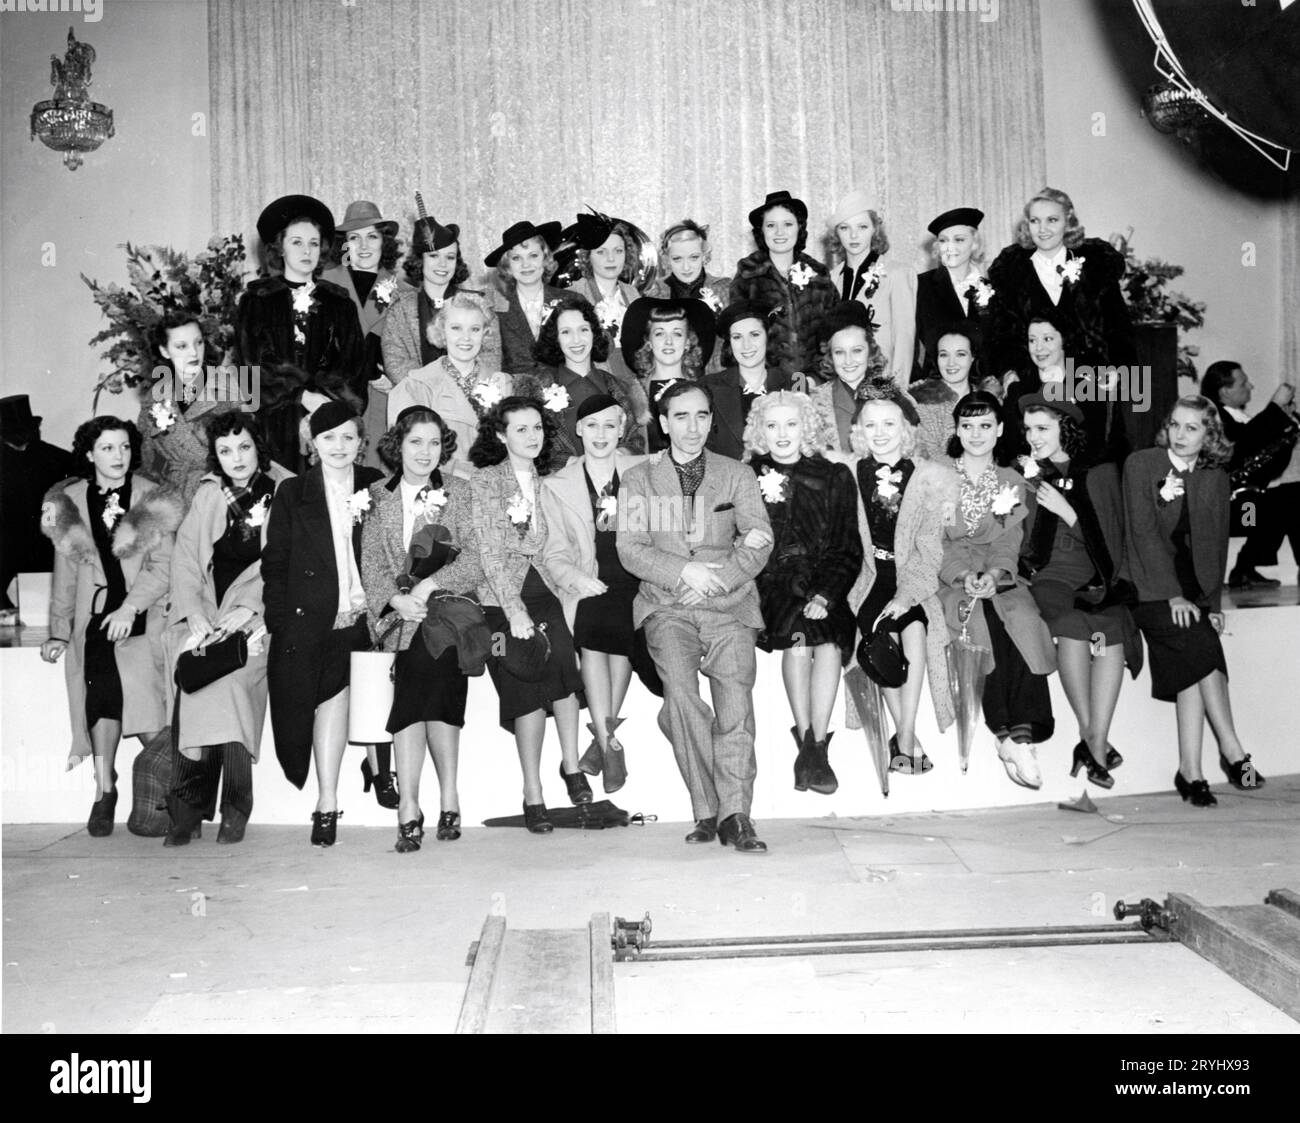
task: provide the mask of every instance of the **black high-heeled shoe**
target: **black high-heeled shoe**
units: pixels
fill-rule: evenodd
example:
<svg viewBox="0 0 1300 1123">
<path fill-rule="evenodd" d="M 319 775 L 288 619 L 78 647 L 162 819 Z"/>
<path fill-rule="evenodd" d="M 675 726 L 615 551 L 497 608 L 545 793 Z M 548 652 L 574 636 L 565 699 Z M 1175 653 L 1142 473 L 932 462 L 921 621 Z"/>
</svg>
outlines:
<svg viewBox="0 0 1300 1123">
<path fill-rule="evenodd" d="M 403 823 L 399 822 L 399 832 L 397 841 L 394 848 L 396 853 L 407 853 L 417 851 L 421 848 L 424 834 L 424 816 L 421 811 L 418 819 Z"/>
<path fill-rule="evenodd" d="M 311 845 L 325 847 L 334 845 L 336 841 L 337 826 L 338 820 L 342 815 L 343 811 L 332 811 L 330 812 L 313 812 L 311 840 Z"/>
<path fill-rule="evenodd" d="M 593 800 L 593 794 L 585 773 L 580 770 L 572 774 L 565 772 L 562 760 L 559 769 L 560 775 L 566 786 L 569 799 L 573 805 L 590 804 Z"/>
<path fill-rule="evenodd" d="M 367 757 L 362 759 L 361 770 L 363 777 L 363 794 L 369 792 L 373 785 L 377 801 L 381 807 L 396 810 L 399 806 L 400 798 L 394 774 L 390 771 L 373 772 Z"/>
<path fill-rule="evenodd" d="M 1190 801 L 1193 806 L 1200 807 L 1208 807 L 1217 806 L 1217 798 L 1210 792 L 1208 782 L 1204 779 L 1189 781 L 1182 776 L 1181 771 L 1177 771 L 1174 780 L 1175 787 L 1184 802 Z"/>
<path fill-rule="evenodd" d="M 1240 762 L 1230 762 L 1220 753 L 1219 758 L 1220 766 L 1231 785 L 1239 790 L 1248 791 L 1262 787 L 1266 784 L 1266 780 L 1255 768 L 1251 760 L 1250 754 L 1246 754 Z"/>
<path fill-rule="evenodd" d="M 456 840 L 461 837 L 460 822 L 460 813 L 456 811 L 444 811 L 440 813 L 436 833 L 436 838 L 441 841 Z"/>
<path fill-rule="evenodd" d="M 1108 789 L 1113 788 L 1114 780 L 1107 768 L 1097 763 L 1085 742 L 1081 741 L 1074 748 L 1070 775 L 1073 779 L 1081 767 L 1086 768 L 1087 780 L 1103 788 Z"/>
<path fill-rule="evenodd" d="M 107 837 L 113 833 L 118 791 L 116 786 L 117 774 L 114 768 L 112 772 L 113 788 L 112 792 L 102 793 L 99 799 L 94 802 L 87 822 L 87 832 L 92 837 Z"/>
<path fill-rule="evenodd" d="M 1105 766 L 1108 771 L 1113 771 L 1124 763 L 1124 759 L 1120 753 L 1112 746 L 1108 744 L 1107 749 Z"/>
</svg>

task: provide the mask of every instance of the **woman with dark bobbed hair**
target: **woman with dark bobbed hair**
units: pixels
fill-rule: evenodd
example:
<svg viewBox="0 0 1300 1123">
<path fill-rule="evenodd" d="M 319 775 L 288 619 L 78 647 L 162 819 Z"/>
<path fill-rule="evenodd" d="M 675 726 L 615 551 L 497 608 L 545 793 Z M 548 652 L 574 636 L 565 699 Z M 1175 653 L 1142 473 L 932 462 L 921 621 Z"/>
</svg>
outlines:
<svg viewBox="0 0 1300 1123">
<path fill-rule="evenodd" d="M 267 703 L 266 649 L 260 557 L 266 520 L 275 490 L 289 474 L 272 462 L 256 421 L 248 413 L 230 412 L 216 416 L 208 426 L 209 471 L 200 482 L 188 512 L 177 533 L 171 566 L 171 623 L 164 637 L 170 685 L 182 652 L 203 650 L 240 631 L 247 636 L 247 662 L 191 694 L 171 686 L 176 724 L 172 736 L 179 754 L 168 804 L 171 823 L 164 845 L 186 845 L 202 821 L 216 815 L 219 782 L 224 782 L 218 843 L 241 842 L 253 807 L 253 765 L 258 759 Z"/>
<path fill-rule="evenodd" d="M 620 443 L 634 454 L 644 450 L 644 425 L 648 418 L 648 405 L 644 392 L 634 379 L 621 377 L 603 365 L 618 352 L 612 347 L 610 335 L 603 327 L 592 304 L 581 294 L 571 291 L 558 300 L 543 325 L 533 353 L 551 384 L 564 390 L 563 407 L 553 412 L 558 428 L 557 438 L 567 458 L 581 454 L 581 445 L 577 433 L 578 410 L 588 398 L 599 395 L 612 395 L 624 410 L 629 423 Z"/>
<path fill-rule="evenodd" d="M 468 683 L 454 645 L 432 654 L 423 624 L 429 613 L 430 598 L 440 591 L 464 598 L 481 584 L 482 570 L 470 523 L 468 484 L 441 471 L 456 451 L 456 435 L 435 411 L 419 405 L 405 408 L 379 443 L 379 453 L 393 477 L 371 484 L 372 511 L 363 528 L 361 568 L 373 636 L 382 641 L 383 649 L 397 652 L 394 667 L 394 699 L 386 730 L 392 734 L 400 798 L 396 852 L 405 853 L 421 849 L 424 817 L 419 804 L 420 780 L 426 747 L 433 759 L 440 786 L 441 808 L 435 836 L 442 841 L 461 837 L 457 779 L 459 735 L 464 722 Z M 428 556 L 419 576 L 411 572 L 410 552 L 416 533 L 428 541 Z"/>
<path fill-rule="evenodd" d="M 1123 475 L 1127 573 L 1136 587 L 1138 603 L 1133 613 L 1148 645 L 1153 698 L 1176 702 L 1179 766 L 1173 782 L 1182 799 L 1200 808 L 1218 804 L 1204 776 L 1201 762 L 1204 725 L 1207 717 L 1218 743 L 1220 765 L 1230 783 L 1239 790 L 1254 790 L 1266 782 L 1240 744 L 1231 713 L 1226 662 L 1220 639 L 1225 623 L 1221 602 L 1228 547 L 1230 485 L 1225 468 L 1233 454 L 1215 405 L 1201 395 L 1180 397 L 1157 436 L 1157 447 L 1134 452 L 1125 463 Z"/>
<path fill-rule="evenodd" d="M 633 303 L 624 319 L 620 344 L 627 365 L 635 373 L 652 415 L 661 394 L 677 381 L 700 381 L 708 364 L 715 338 L 714 317 L 703 300 L 683 300 L 643 297 Z M 668 448 L 668 441 L 657 414 L 649 419 L 647 429 L 648 451 L 655 452 Z"/>
<path fill-rule="evenodd" d="M 332 214 L 324 204 L 309 196 L 293 195 L 274 200 L 261 214 L 256 225 L 272 275 L 253 281 L 241 297 L 237 312 L 236 356 L 238 364 L 260 367 L 260 401 L 258 415 L 272 458 L 295 473 L 307 468 L 307 448 L 301 433 L 303 390 L 346 401 L 361 413 L 367 402 L 367 378 L 359 320 L 351 296 L 339 286 L 320 277 L 323 250 L 330 244 L 336 230 Z"/>
<path fill-rule="evenodd" d="M 180 493 L 183 504 L 188 505 L 208 468 L 209 444 L 204 424 L 222 412 L 238 408 L 237 388 L 214 369 L 210 376 L 204 364 L 207 351 L 201 314 L 189 309 L 174 309 L 166 312 L 151 334 L 158 364 L 140 385 L 141 408 L 137 424 L 142 437 L 140 470 L 152 479 Z"/>
<path fill-rule="evenodd" d="M 161 644 L 174 534 L 183 514 L 178 496 L 138 473 L 141 439 L 134 423 L 103 415 L 81 424 L 74 435 L 72 458 L 81 478 L 56 485 L 46 494 L 40 526 L 55 545 L 49 632 L 40 657 L 51 664 L 64 655 L 72 737 L 69 768 L 93 755 L 97 795 L 86 827 L 93 838 L 112 834 L 117 798 L 115 759 L 122 736 L 137 736 L 144 746 L 133 766 L 133 809 L 127 824 L 132 833 L 155 836 L 165 833 L 167 820 L 160 810 L 171 784 L 172 756 L 165 702 Z"/>
<path fill-rule="evenodd" d="M 815 380 L 818 363 L 818 330 L 822 316 L 840 301 L 825 265 L 803 252 L 808 240 L 808 208 L 803 201 L 792 197 L 788 191 L 769 193 L 765 201 L 748 214 L 756 251 L 738 261 L 735 276 L 731 283 L 728 304 L 747 299 L 775 310 L 769 322 L 768 362 L 787 377 L 800 373 Z M 805 382 L 792 382 L 792 390 L 803 391 L 811 389 Z"/>
<path fill-rule="evenodd" d="M 487 665 L 500 699 L 500 726 L 514 733 L 524 779 L 525 826 L 534 834 L 552 831 L 542 792 L 540 765 L 547 715 L 555 718 L 562 754 L 560 772 L 572 804 L 592 802 L 591 788 L 578 764 L 578 721 L 585 702 L 572 636 L 541 553 L 549 531 L 539 492 L 540 476 L 548 471 L 557 428 L 549 410 L 537 399 L 512 395 L 496 404 L 484 416 L 469 457 L 477 469 L 470 479 L 472 517 L 484 578 L 478 593 L 492 635 L 506 637 L 504 653 L 495 650 Z"/>
</svg>

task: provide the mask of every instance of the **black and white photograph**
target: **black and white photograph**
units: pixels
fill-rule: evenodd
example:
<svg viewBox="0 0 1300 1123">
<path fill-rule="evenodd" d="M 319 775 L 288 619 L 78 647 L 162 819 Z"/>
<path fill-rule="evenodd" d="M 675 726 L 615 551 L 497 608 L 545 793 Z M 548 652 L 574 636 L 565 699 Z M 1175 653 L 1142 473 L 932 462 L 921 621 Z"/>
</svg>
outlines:
<svg viewBox="0 0 1300 1123">
<path fill-rule="evenodd" d="M 0 723 L 3 949 L 0 1019 L 24 1091 L 193 1104 L 195 1066 L 177 1035 L 311 1035 L 359 1095 L 420 1060 L 402 1036 L 435 1034 L 874 1035 L 892 1072 L 945 1071 L 952 1104 L 1004 1046 L 1020 1092 L 1159 1107 L 1283 1092 L 1300 1000 L 1300 2 L 1263 0 L 0 0 Z"/>
</svg>

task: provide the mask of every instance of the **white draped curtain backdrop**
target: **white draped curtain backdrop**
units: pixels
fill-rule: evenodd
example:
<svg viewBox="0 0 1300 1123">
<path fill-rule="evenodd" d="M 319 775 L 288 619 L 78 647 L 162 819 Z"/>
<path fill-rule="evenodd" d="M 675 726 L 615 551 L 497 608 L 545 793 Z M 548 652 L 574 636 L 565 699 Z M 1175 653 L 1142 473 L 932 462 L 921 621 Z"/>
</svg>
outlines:
<svg viewBox="0 0 1300 1123">
<path fill-rule="evenodd" d="M 926 240 L 925 223 L 945 208 L 971 204 L 985 210 L 990 255 L 1008 241 L 1020 208 L 1045 175 L 1038 5 L 1030 0 L 1003 0 L 992 23 L 973 13 L 896 12 L 887 0 L 342 0 L 209 0 L 209 30 L 213 125 L 212 191 L 216 231 L 252 233 L 259 209 L 278 195 L 303 192 L 322 198 L 339 216 L 350 199 L 372 199 L 409 234 L 417 188 L 438 220 L 460 224 L 463 250 L 476 271 L 504 228 L 519 219 L 571 221 L 584 204 L 634 221 L 655 238 L 666 225 L 688 215 L 712 227 L 715 272 L 730 273 L 735 260 L 752 249 L 745 214 L 772 190 L 787 188 L 810 205 L 810 251 L 818 257 L 827 216 L 844 192 L 862 186 L 877 200 L 897 258 L 909 261 Z"/>
</svg>

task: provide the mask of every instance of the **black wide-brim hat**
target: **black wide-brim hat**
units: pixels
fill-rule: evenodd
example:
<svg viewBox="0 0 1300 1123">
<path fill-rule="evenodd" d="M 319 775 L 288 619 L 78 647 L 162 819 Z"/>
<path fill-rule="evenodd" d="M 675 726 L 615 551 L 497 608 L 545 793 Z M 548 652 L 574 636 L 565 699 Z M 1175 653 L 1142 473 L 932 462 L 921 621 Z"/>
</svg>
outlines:
<svg viewBox="0 0 1300 1123">
<path fill-rule="evenodd" d="M 793 213 L 801 225 L 807 224 L 808 208 L 802 200 L 794 198 L 786 189 L 768 194 L 764 203 L 749 212 L 748 218 L 752 229 L 760 226 L 764 214 L 773 207 L 782 206 Z"/>
<path fill-rule="evenodd" d="M 869 340 L 874 339 L 876 326 L 872 310 L 860 301 L 855 300 L 840 303 L 829 310 L 818 326 L 818 339 L 820 343 L 826 343 L 839 331 L 855 326 L 864 328 Z"/>
<path fill-rule="evenodd" d="M 936 237 L 945 229 L 955 226 L 967 226 L 973 228 L 978 228 L 984 217 L 984 213 L 976 208 L 964 207 L 959 207 L 944 212 L 929 223 L 927 228 L 930 233 Z"/>
<path fill-rule="evenodd" d="M 750 300 L 738 300 L 729 305 L 718 314 L 716 322 L 716 334 L 718 339 L 726 339 L 732 326 L 739 321 L 751 318 L 760 320 L 766 329 L 773 308 L 769 305 Z"/>
<path fill-rule="evenodd" d="M 620 348 L 629 368 L 635 370 L 635 357 L 647 338 L 651 314 L 657 309 L 672 309 L 684 312 L 684 317 L 696 336 L 702 351 L 702 362 L 706 365 L 712 354 L 716 336 L 713 314 L 705 302 L 694 298 L 685 299 L 642 297 L 632 302 L 625 313 L 620 330 Z"/>
<path fill-rule="evenodd" d="M 562 223 L 558 221 L 547 222 L 537 226 L 530 221 L 520 221 L 503 231 L 501 244 L 485 257 L 485 264 L 489 267 L 495 267 L 511 248 L 533 237 L 540 237 L 550 249 L 554 249 L 559 242 Z"/>
<path fill-rule="evenodd" d="M 13 435 L 30 433 L 39 429 L 43 418 L 32 414 L 28 394 L 18 394 L 0 398 L 0 433 Z"/>
<path fill-rule="evenodd" d="M 322 247 L 326 246 L 333 238 L 335 230 L 335 221 L 331 211 L 323 202 L 310 196 L 302 195 L 288 195 L 275 200 L 263 210 L 257 221 L 257 232 L 263 244 L 270 245 L 276 236 L 296 219 L 308 219 L 320 228 Z"/>
</svg>

